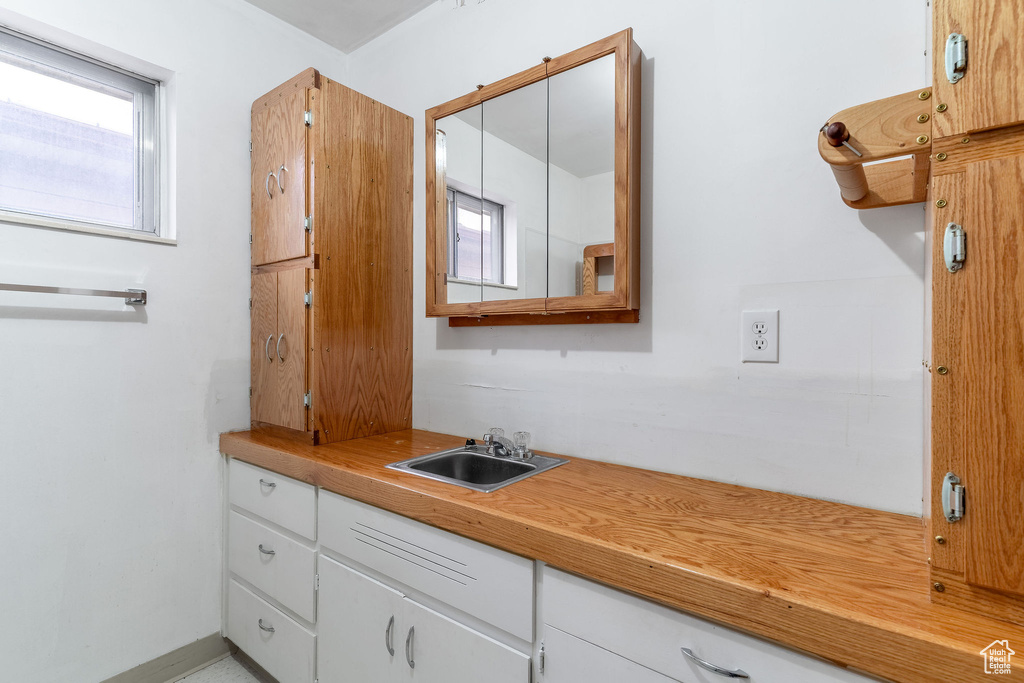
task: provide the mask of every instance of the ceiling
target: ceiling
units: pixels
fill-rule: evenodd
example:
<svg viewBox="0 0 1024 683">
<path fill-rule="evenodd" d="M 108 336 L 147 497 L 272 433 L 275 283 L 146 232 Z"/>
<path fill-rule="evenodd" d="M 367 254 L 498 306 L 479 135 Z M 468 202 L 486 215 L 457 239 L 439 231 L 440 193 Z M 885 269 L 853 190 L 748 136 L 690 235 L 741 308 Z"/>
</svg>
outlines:
<svg viewBox="0 0 1024 683">
<path fill-rule="evenodd" d="M 354 50 L 432 4 L 435 0 L 246 0 L 250 3 L 346 53 Z"/>
</svg>

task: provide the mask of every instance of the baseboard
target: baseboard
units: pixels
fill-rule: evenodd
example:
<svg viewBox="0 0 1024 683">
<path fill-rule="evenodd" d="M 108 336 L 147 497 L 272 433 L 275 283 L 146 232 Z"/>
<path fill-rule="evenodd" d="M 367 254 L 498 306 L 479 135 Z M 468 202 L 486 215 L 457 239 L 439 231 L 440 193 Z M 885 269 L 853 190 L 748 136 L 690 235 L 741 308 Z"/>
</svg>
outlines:
<svg viewBox="0 0 1024 683">
<path fill-rule="evenodd" d="M 197 670 L 230 654 L 230 643 L 219 633 L 215 633 L 154 659 L 108 679 L 102 683 L 169 683 Z"/>
</svg>

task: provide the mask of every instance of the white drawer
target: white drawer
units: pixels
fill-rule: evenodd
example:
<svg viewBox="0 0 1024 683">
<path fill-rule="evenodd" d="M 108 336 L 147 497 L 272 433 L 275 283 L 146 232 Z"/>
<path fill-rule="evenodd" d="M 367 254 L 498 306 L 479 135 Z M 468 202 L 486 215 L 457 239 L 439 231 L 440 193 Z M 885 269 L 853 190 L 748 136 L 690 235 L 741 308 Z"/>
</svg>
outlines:
<svg viewBox="0 0 1024 683">
<path fill-rule="evenodd" d="M 315 638 L 313 634 L 233 580 L 229 582 L 228 603 L 227 636 L 244 652 L 281 683 L 314 683 Z"/>
<path fill-rule="evenodd" d="M 315 622 L 316 593 L 314 588 L 315 574 L 315 551 L 233 510 L 229 515 L 228 548 L 228 569 L 281 603 L 309 622 Z"/>
<path fill-rule="evenodd" d="M 280 475 L 232 458 L 229 462 L 229 503 L 244 509 L 312 541 L 316 539 L 316 490 L 314 486 Z"/>
<path fill-rule="evenodd" d="M 873 680 L 819 660 L 709 622 L 545 566 L 543 570 L 542 612 L 545 623 L 684 683 L 719 679 L 690 661 L 680 653 L 680 647 L 688 648 L 697 656 L 725 669 L 742 669 L 755 683 L 793 683 L 797 681 L 813 681 L 817 683 L 866 683 Z"/>
<path fill-rule="evenodd" d="M 321 491 L 319 498 L 320 539 L 321 545 L 412 588 L 476 617 L 526 641 L 533 641 L 533 562 L 529 560 L 326 491 Z"/>
</svg>

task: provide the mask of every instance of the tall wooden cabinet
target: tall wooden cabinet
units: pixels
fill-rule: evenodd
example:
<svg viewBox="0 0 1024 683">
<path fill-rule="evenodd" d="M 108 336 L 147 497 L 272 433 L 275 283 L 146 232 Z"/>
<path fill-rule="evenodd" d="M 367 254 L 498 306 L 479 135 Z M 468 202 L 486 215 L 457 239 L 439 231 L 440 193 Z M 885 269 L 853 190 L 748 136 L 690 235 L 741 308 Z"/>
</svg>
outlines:
<svg viewBox="0 0 1024 683">
<path fill-rule="evenodd" d="M 1024 4 L 1019 0 L 938 0 L 934 7 L 934 74 L 932 172 L 929 209 L 932 213 L 931 288 L 932 342 L 929 379 L 931 383 L 931 487 L 929 548 L 933 600 L 1024 624 L 1024 125 L 1024 50 L 1019 37 L 1024 29 Z M 967 65 L 960 80 L 952 84 L 946 76 L 945 54 L 948 35 L 959 32 L 967 41 Z M 946 265 L 944 242 L 950 224 L 963 228 L 965 261 L 954 273 Z M 948 515 L 946 501 L 962 500 L 962 516 Z"/>
<path fill-rule="evenodd" d="M 412 350 L 412 237 L 413 119 L 309 69 L 255 101 L 252 108 L 252 269 L 251 416 L 254 427 L 273 425 L 303 432 L 314 443 L 325 443 L 404 429 L 411 426 Z"/>
</svg>

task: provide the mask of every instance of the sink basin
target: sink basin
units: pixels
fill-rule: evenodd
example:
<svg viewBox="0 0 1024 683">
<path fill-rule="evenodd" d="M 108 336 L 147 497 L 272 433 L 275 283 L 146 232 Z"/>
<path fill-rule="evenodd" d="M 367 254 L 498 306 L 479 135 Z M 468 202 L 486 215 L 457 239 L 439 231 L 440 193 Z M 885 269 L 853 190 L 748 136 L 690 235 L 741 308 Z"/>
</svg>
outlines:
<svg viewBox="0 0 1024 683">
<path fill-rule="evenodd" d="M 503 457 L 487 454 L 485 446 L 467 445 L 467 446 L 418 457 L 386 465 L 390 468 L 484 492 L 490 492 L 568 462 L 568 460 L 538 455 L 526 460 Z"/>
</svg>

